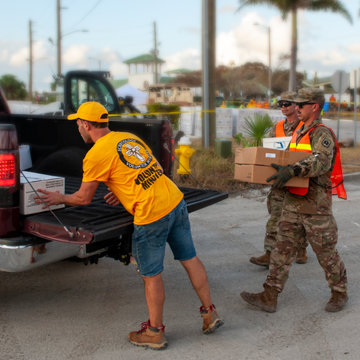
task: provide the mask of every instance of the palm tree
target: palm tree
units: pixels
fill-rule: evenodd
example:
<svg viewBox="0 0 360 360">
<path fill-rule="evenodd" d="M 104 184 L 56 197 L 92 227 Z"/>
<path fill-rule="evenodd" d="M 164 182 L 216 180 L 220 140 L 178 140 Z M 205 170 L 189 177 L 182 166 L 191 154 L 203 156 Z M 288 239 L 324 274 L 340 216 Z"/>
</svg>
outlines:
<svg viewBox="0 0 360 360">
<path fill-rule="evenodd" d="M 258 5 L 265 4 L 277 7 L 281 13 L 282 17 L 285 20 L 288 16 L 290 12 L 291 16 L 291 45 L 290 68 L 289 87 L 289 91 L 293 91 L 296 90 L 296 75 L 297 53 L 297 11 L 300 9 L 305 9 L 314 11 L 318 11 L 322 10 L 327 11 L 331 11 L 343 15 L 351 24 L 353 19 L 340 0 L 239 0 L 240 6 L 237 11 L 241 10 L 244 7 L 250 5 Z"/>
</svg>

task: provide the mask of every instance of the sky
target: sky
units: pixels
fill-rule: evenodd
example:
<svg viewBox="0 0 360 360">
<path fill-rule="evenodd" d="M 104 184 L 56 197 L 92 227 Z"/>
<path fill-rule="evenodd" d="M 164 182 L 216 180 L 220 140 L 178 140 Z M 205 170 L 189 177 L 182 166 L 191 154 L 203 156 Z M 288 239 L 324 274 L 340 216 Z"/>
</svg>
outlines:
<svg viewBox="0 0 360 360">
<path fill-rule="evenodd" d="M 195 70 L 201 69 L 202 0 L 61 0 L 62 68 L 64 73 L 69 70 L 81 69 L 110 71 L 114 80 L 127 78 L 127 67 L 123 61 L 148 52 L 154 48 L 154 21 L 156 24 L 159 55 L 165 62 L 162 68 L 163 72 L 180 68 Z M 13 74 L 28 87 L 29 69 L 29 21 L 32 20 L 33 38 L 33 89 L 37 91 L 48 91 L 57 71 L 56 54 L 56 0 L 0 0 L 0 77 L 5 74 Z M 276 8 L 265 6 L 248 6 L 237 12 L 239 0 L 216 0 L 216 65 L 240 65 L 250 61 L 258 61 L 268 64 L 268 36 L 266 28 L 270 26 L 272 69 L 289 68 L 289 61 L 280 61 L 280 56 L 290 54 L 290 17 L 285 22 Z M 341 0 L 353 17 L 353 25 L 343 16 L 329 12 L 300 11 L 298 15 L 298 71 L 305 71 L 308 78 L 330 76 L 337 70 L 343 70 L 347 72 L 360 67 L 360 0 Z"/>
</svg>

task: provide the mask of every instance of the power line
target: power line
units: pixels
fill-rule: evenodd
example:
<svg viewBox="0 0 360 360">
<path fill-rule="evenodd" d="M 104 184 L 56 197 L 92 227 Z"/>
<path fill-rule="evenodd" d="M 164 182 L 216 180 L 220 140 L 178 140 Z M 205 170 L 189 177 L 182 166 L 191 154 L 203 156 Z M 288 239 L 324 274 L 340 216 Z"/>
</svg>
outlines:
<svg viewBox="0 0 360 360">
<path fill-rule="evenodd" d="M 77 26 L 87 18 L 95 9 L 103 0 L 98 0 L 96 4 L 79 20 L 74 26 Z"/>
</svg>

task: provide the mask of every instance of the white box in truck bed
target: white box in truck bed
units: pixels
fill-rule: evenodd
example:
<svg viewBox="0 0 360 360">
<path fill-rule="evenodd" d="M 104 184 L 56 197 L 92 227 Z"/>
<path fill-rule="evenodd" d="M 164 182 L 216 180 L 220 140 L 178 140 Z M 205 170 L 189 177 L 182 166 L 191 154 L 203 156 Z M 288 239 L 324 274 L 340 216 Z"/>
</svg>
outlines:
<svg viewBox="0 0 360 360">
<path fill-rule="evenodd" d="M 20 214 L 25 215 L 34 214 L 50 210 L 48 209 L 43 209 L 44 204 L 36 204 L 34 199 L 35 193 L 33 189 L 38 190 L 39 188 L 50 191 L 58 191 L 61 193 L 65 193 L 65 178 L 63 177 L 54 176 L 31 172 L 23 171 L 24 177 L 21 173 L 20 180 Z M 52 210 L 59 209 L 64 207 L 64 203 L 59 205 L 54 205 L 49 208 Z M 31 184 L 30 186 L 29 181 Z"/>
</svg>

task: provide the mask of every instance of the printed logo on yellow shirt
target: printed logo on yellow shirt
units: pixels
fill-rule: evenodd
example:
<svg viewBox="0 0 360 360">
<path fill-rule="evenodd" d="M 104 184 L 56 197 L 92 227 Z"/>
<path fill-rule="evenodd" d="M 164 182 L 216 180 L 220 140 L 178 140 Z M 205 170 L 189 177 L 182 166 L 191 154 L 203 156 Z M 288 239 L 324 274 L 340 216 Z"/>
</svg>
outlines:
<svg viewBox="0 0 360 360">
<path fill-rule="evenodd" d="M 153 158 L 152 157 L 143 143 L 136 139 L 127 138 L 123 140 L 118 143 L 117 148 L 118 153 L 121 160 L 124 164 L 130 168 L 134 169 L 138 169 L 147 167 L 151 162 Z"/>
</svg>

